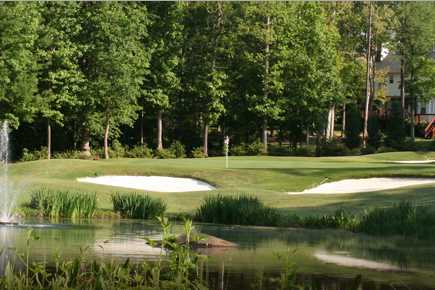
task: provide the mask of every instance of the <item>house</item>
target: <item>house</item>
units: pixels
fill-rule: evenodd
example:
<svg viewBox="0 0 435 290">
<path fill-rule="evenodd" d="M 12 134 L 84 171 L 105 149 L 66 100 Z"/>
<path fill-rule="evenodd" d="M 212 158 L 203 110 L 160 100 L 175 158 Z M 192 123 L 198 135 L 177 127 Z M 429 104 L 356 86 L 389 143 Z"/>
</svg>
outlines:
<svg viewBox="0 0 435 290">
<path fill-rule="evenodd" d="M 390 53 L 381 60 L 376 63 L 376 71 L 385 73 L 385 77 L 382 83 L 379 81 L 375 83 L 377 89 L 383 88 L 385 91 L 385 97 L 389 100 L 396 100 L 400 101 L 401 95 L 400 93 L 401 87 L 400 55 L 391 53 Z M 432 99 L 427 102 L 418 102 L 416 110 L 416 123 L 427 123 L 431 121 L 435 116 L 435 95 Z M 405 94 L 405 107 L 408 114 L 411 110 L 411 101 Z M 432 57 L 435 58 L 435 49 L 431 54 Z"/>
</svg>

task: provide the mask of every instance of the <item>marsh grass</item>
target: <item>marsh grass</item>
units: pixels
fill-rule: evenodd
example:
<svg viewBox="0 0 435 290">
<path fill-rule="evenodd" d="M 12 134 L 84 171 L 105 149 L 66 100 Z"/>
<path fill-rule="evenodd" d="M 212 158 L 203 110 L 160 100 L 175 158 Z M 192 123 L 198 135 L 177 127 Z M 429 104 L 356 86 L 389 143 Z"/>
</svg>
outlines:
<svg viewBox="0 0 435 290">
<path fill-rule="evenodd" d="M 97 208 L 97 201 L 96 194 L 82 193 L 66 191 L 52 191 L 44 189 L 36 191 L 31 194 L 30 208 L 38 210 L 41 215 L 53 218 L 92 218 Z"/>
<path fill-rule="evenodd" d="M 157 198 L 153 198 L 149 196 L 135 193 L 124 194 L 116 193 L 111 196 L 114 211 L 119 212 L 122 217 L 138 219 L 149 219 L 161 216 L 165 213 L 166 209 L 166 204 L 162 200 Z"/>
<path fill-rule="evenodd" d="M 215 196 L 210 196 L 205 198 L 203 202 L 197 210 L 195 214 L 195 220 L 203 222 L 226 224 L 251 225 L 259 225 L 263 226 L 268 225 L 277 225 L 279 221 L 279 214 L 276 209 L 265 206 L 257 197 L 248 195 L 230 196 L 217 195 Z"/>
</svg>

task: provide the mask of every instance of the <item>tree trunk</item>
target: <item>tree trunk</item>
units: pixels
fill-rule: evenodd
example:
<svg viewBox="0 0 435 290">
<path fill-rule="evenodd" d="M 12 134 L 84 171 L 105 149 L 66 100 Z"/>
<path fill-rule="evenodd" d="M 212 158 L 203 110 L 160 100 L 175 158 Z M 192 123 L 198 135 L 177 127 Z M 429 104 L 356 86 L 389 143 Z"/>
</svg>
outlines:
<svg viewBox="0 0 435 290">
<path fill-rule="evenodd" d="M 51 125 L 49 119 L 47 122 L 47 159 L 50 160 L 51 158 Z"/>
<path fill-rule="evenodd" d="M 366 70 L 366 94 L 365 107 L 364 116 L 363 139 L 363 147 L 365 148 L 367 144 L 368 130 L 368 125 L 369 109 L 371 89 L 370 88 L 370 80 L 371 58 L 371 49 L 372 31 L 371 33 L 372 25 L 372 4 L 370 1 L 369 6 L 369 17 L 368 30 L 367 41 Z"/>
<path fill-rule="evenodd" d="M 109 148 L 108 144 L 109 132 L 109 122 L 107 121 L 104 134 L 104 151 L 105 159 L 109 159 Z"/>
<path fill-rule="evenodd" d="M 345 137 L 346 123 L 346 105 L 344 102 L 343 106 L 342 119 L 342 128 L 341 137 L 343 138 Z"/>
<path fill-rule="evenodd" d="M 208 157 L 208 133 L 209 127 L 208 122 L 204 122 L 204 126 L 203 139 L 203 152 L 206 157 Z"/>
<path fill-rule="evenodd" d="M 163 149 L 162 136 L 162 129 L 163 131 L 162 124 L 162 111 L 158 111 L 157 116 L 157 149 L 159 150 Z"/>
<path fill-rule="evenodd" d="M 410 130 L 410 134 L 412 141 L 415 141 L 415 117 L 417 101 L 417 99 L 415 96 L 412 98 L 411 111 Z"/>
<path fill-rule="evenodd" d="M 262 133 L 262 138 L 264 154 L 268 152 L 268 137 L 267 124 L 267 120 L 264 120 L 263 124 Z"/>
<path fill-rule="evenodd" d="M 82 148 L 82 154 L 87 157 L 91 156 L 90 147 L 90 133 L 88 128 L 84 128 L 83 130 L 82 141 L 82 145 L 81 150 Z"/>
<path fill-rule="evenodd" d="M 144 145 L 144 113 L 143 108 L 141 112 L 140 127 L 140 145 Z"/>
<path fill-rule="evenodd" d="M 400 71 L 400 88 L 401 106 L 403 122 L 405 122 L 405 116 L 406 118 L 405 109 L 406 111 L 405 104 L 405 92 L 404 71 L 404 62 L 403 55 L 401 56 Z"/>
<path fill-rule="evenodd" d="M 333 106 L 329 109 L 328 116 L 328 122 L 327 126 L 326 139 L 328 140 L 332 140 L 334 136 L 335 120 L 335 106 Z"/>
</svg>

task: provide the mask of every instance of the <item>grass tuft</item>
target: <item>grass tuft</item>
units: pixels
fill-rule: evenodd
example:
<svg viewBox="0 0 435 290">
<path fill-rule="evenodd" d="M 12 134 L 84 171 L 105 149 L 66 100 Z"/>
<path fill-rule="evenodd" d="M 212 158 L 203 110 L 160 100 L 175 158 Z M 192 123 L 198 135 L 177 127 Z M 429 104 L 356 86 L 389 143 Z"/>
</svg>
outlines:
<svg viewBox="0 0 435 290">
<path fill-rule="evenodd" d="M 65 218 L 89 218 L 93 217 L 97 207 L 96 193 L 90 194 L 65 191 L 52 191 L 43 189 L 32 193 L 31 195 L 30 208 L 37 209 L 42 215 L 54 218 L 64 217 Z"/>
<path fill-rule="evenodd" d="M 138 219 L 147 219 L 154 218 L 158 216 L 162 216 L 166 210 L 166 205 L 161 199 L 153 198 L 147 195 L 143 195 L 135 193 L 128 194 L 124 194 L 116 193 L 111 196 L 114 210 L 115 211 L 120 213 L 122 217 Z"/>
</svg>

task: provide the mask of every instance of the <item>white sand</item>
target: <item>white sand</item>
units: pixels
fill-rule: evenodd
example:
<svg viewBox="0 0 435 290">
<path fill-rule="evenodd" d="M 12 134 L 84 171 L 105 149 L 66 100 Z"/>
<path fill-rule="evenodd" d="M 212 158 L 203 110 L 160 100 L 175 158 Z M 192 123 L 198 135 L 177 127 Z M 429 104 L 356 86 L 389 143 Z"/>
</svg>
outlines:
<svg viewBox="0 0 435 290">
<path fill-rule="evenodd" d="M 216 189 L 211 185 L 201 181 L 190 178 L 185 178 L 158 176 L 100 176 L 98 177 L 91 177 L 77 178 L 77 181 L 80 182 L 104 185 L 128 188 L 133 189 L 137 189 L 156 192 L 180 192 L 203 191 L 208 191 Z"/>
<path fill-rule="evenodd" d="M 354 179 L 347 179 L 334 182 L 326 183 L 320 185 L 313 188 L 307 189 L 301 192 L 289 192 L 289 194 L 341 194 L 348 193 L 371 192 L 398 188 L 410 186 L 416 186 L 430 184 L 435 184 L 435 178 L 399 178 L 394 177 L 390 178 L 376 178 Z"/>
<path fill-rule="evenodd" d="M 332 254 L 324 252 L 316 252 L 314 255 L 316 258 L 324 262 L 349 267 L 361 268 L 377 270 L 388 271 L 397 271 L 401 269 L 396 266 L 387 263 L 379 262 L 347 256 L 340 255 L 336 254 Z"/>
<path fill-rule="evenodd" d="M 393 161 L 393 163 L 406 164 L 426 164 L 435 163 L 435 160 L 407 160 L 405 161 Z"/>
</svg>

